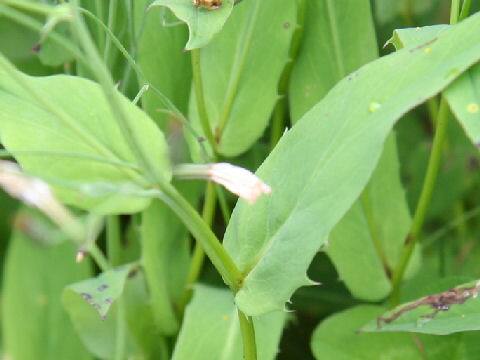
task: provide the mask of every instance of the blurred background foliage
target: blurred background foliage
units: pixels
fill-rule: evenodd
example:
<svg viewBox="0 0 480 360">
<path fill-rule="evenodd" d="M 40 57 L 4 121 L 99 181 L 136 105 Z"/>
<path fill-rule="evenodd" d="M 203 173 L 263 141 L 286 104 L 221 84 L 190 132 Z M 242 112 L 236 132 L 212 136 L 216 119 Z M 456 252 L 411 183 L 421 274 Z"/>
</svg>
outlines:
<svg viewBox="0 0 480 360">
<path fill-rule="evenodd" d="M 464 135 L 458 124 L 451 121 L 448 130 L 448 143 L 428 217 L 423 244 L 424 263 L 421 271 L 405 285 L 404 300 L 413 299 L 429 293 L 428 284 L 440 279 L 463 279 L 480 278 L 480 244 L 478 236 L 480 229 L 480 154 Z M 32 318 L 38 315 L 37 307 L 50 312 L 51 316 L 65 316 L 65 314 L 54 314 L 60 289 L 67 284 L 61 277 L 51 278 L 40 274 L 50 267 L 68 272 L 65 257 L 75 258 L 75 250 L 65 245 L 53 252 L 43 238 L 50 227 L 38 224 L 46 222 L 40 215 L 22 211 L 18 213 L 19 203 L 0 191 L 0 252 L 2 289 L 14 289 L 12 294 L 0 293 L 0 303 L 9 310 L 9 317 L 25 318 L 23 311 L 15 307 L 30 308 Z M 291 319 L 285 330 L 280 347 L 279 359 L 314 359 L 309 349 L 312 331 L 324 317 L 360 303 L 349 294 L 327 256 L 321 251 L 311 265 L 309 272 L 311 278 L 321 282 L 323 286 L 298 289 L 293 299 Z M 430 152 L 435 115 L 439 104 L 434 100 L 409 112 L 396 127 L 402 179 L 412 213 L 420 192 Z M 448 23 L 450 0 L 371 0 L 380 54 L 384 55 L 394 51 L 392 46 L 383 46 L 391 36 L 393 29 Z M 33 76 L 69 72 L 69 64 L 46 65 L 54 50 L 44 47 L 38 52 L 34 50 L 38 40 L 38 34 L 0 15 L 0 52 L 4 54 L 21 70 Z M 268 153 L 269 131 L 264 137 L 246 153 L 233 161 L 251 169 L 256 169 Z M 123 217 L 122 223 L 128 234 L 124 240 L 124 259 L 131 259 L 137 256 L 135 217 Z M 29 284 L 13 284 L 8 272 L 25 271 L 21 265 L 28 266 L 33 281 Z M 115 79 L 122 77 L 123 60 L 118 51 L 114 50 L 111 67 Z M 208 266 L 202 274 L 202 282 L 213 284 L 223 283 L 212 266 Z M 64 352 L 42 358 L 68 359 L 68 352 L 82 347 L 73 340 L 63 347 Z M 217 212 L 213 227 L 221 238 L 225 226 L 221 213 Z M 125 86 L 131 98 L 139 90 L 133 76 Z M 83 278 L 96 269 L 89 268 L 78 270 L 74 277 Z M 34 322 L 22 324 L 20 319 L 14 331 L 26 331 Z M 47 352 L 49 348 L 39 344 L 20 344 Z M 122 41 L 128 49 L 128 31 L 117 31 L 123 35 Z M 2 328 L 18 321 L 14 319 L 5 324 L 5 310 L 1 316 Z M 44 294 L 41 289 L 42 280 L 52 292 Z M 479 1 L 474 1 L 471 13 L 478 11 L 480 7 Z M 228 202 L 232 208 L 236 198 L 227 195 Z M 85 8 L 92 8 L 92 1 L 84 0 Z M 56 335 L 67 339 L 65 333 Z M 17 301 L 24 298 L 24 304 Z"/>
</svg>

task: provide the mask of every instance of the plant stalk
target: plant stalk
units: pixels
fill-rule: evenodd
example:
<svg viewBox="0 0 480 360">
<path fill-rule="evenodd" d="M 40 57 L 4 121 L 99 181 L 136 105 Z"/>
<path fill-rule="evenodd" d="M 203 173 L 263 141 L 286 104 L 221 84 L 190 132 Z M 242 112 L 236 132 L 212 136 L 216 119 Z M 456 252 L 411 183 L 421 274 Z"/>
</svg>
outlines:
<svg viewBox="0 0 480 360">
<path fill-rule="evenodd" d="M 205 253 L 200 243 L 198 241 L 195 246 L 187 277 L 185 289 L 180 306 L 180 313 L 183 314 L 185 307 L 191 298 L 192 288 L 198 279 L 204 262 Z M 216 195 L 215 186 L 212 182 L 208 182 L 205 193 L 205 198 L 202 211 L 202 218 L 207 226 L 211 227 L 216 205 Z"/>
<path fill-rule="evenodd" d="M 393 305 L 398 304 L 400 299 L 400 286 L 409 262 L 413 253 L 415 246 L 418 242 L 430 203 L 437 178 L 438 173 L 442 156 L 443 148 L 446 138 L 449 115 L 449 109 L 446 100 L 442 97 L 439 109 L 432 149 L 421 193 L 415 212 L 410 230 L 405 242 L 403 250 L 399 261 L 394 271 L 392 281 L 393 287 L 391 299 Z"/>
<path fill-rule="evenodd" d="M 392 284 L 393 287 L 390 299 L 393 306 L 399 304 L 400 300 L 400 287 L 414 249 L 419 239 L 430 203 L 438 174 L 444 145 L 446 141 L 448 121 L 450 112 L 446 99 L 442 96 L 438 111 L 438 117 L 435 126 L 435 133 L 433 141 L 432 148 L 422 189 L 412 222 L 410 230 L 405 241 L 400 259 L 393 273 Z M 450 12 L 450 24 L 455 24 L 458 22 L 460 7 L 460 0 L 452 0 Z"/>
<path fill-rule="evenodd" d="M 243 342 L 244 354 L 244 360 L 256 360 L 257 358 L 256 343 L 254 326 L 252 318 L 248 317 L 239 310 L 238 311 L 238 315 Z"/>
<path fill-rule="evenodd" d="M 202 75 L 201 70 L 201 64 L 200 49 L 195 49 L 191 51 L 191 57 L 193 80 L 197 107 L 199 119 L 202 127 L 203 132 L 213 151 L 216 152 L 217 144 L 212 131 L 209 120 L 208 116 L 208 112 L 206 106 L 205 98 Z"/>
<path fill-rule="evenodd" d="M 200 244 L 211 261 L 226 283 L 234 293 L 240 289 L 243 278 L 242 274 L 231 257 L 226 251 L 218 239 L 207 224 L 203 220 L 197 212 L 183 196 L 169 183 L 163 183 L 161 186 L 162 195 L 160 197 L 178 216 L 189 230 L 194 237 Z"/>
</svg>

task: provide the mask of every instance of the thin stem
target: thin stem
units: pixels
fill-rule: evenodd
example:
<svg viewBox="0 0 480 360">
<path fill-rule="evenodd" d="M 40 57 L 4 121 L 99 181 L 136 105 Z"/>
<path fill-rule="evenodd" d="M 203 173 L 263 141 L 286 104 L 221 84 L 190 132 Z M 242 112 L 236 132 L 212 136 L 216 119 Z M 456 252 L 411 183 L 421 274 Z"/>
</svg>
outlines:
<svg viewBox="0 0 480 360">
<path fill-rule="evenodd" d="M 387 276 L 391 275 L 391 271 L 383 246 L 378 234 L 378 228 L 374 218 L 373 210 L 371 205 L 370 198 L 367 187 L 362 193 L 360 200 L 365 216 L 370 235 L 375 249 L 378 257 L 381 261 Z"/>
<path fill-rule="evenodd" d="M 89 254 L 94 260 L 102 272 L 104 272 L 110 269 L 110 265 L 108 261 L 102 252 L 95 243 L 92 243 L 87 250 Z"/>
<path fill-rule="evenodd" d="M 215 188 L 223 219 L 225 224 L 229 224 L 231 214 L 231 210 L 228 205 L 224 189 L 221 187 L 216 185 Z"/>
<path fill-rule="evenodd" d="M 471 0 L 464 0 L 460 14 L 459 19 L 459 21 L 461 21 L 468 17 L 470 13 L 472 2 Z"/>
<path fill-rule="evenodd" d="M 287 109 L 287 105 L 284 99 L 280 99 L 277 103 L 274 110 L 272 118 L 272 123 L 270 137 L 270 148 L 272 151 L 280 139 L 283 133 L 285 125 L 285 121 Z"/>
<path fill-rule="evenodd" d="M 210 145 L 215 152 L 217 147 L 217 146 L 210 124 L 207 111 L 204 92 L 202 76 L 201 69 L 201 64 L 200 49 L 195 49 L 191 51 L 191 58 L 193 79 L 196 101 L 199 119 L 205 136 Z"/>
<path fill-rule="evenodd" d="M 457 23 L 458 21 L 460 10 L 460 4 L 461 0 L 453 0 L 451 1 L 450 18 L 450 24 L 453 25 Z"/>
<path fill-rule="evenodd" d="M 422 230 L 435 185 L 440 165 L 444 145 L 446 141 L 448 120 L 450 114 L 447 101 L 442 97 L 439 105 L 438 116 L 435 126 L 435 133 L 427 169 L 422 189 L 412 222 L 410 230 L 405 242 L 400 259 L 393 273 L 392 284 L 393 288 L 390 300 L 393 306 L 397 305 L 400 301 L 400 287 L 408 265 Z M 450 12 L 450 23 L 453 24 L 457 23 L 459 14 L 460 0 L 452 0 Z"/>
<path fill-rule="evenodd" d="M 169 183 L 162 183 L 161 186 L 162 195 L 160 197 L 177 215 L 183 222 L 195 238 L 201 245 L 207 255 L 228 286 L 235 292 L 241 287 L 243 277 L 233 260 L 223 247 L 219 240 L 187 200 L 179 194 L 177 190 Z"/>
<path fill-rule="evenodd" d="M 120 129 L 125 139 L 137 160 L 143 167 L 149 177 L 154 181 L 161 181 L 154 170 L 154 166 L 145 152 L 145 149 L 140 146 L 140 139 L 137 138 L 136 134 L 131 125 L 130 120 L 121 103 L 110 75 L 100 57 L 81 17 L 79 13 L 79 9 L 78 0 L 73 0 L 73 11 L 74 19 L 72 25 L 72 29 L 86 53 L 88 58 L 92 64 L 92 68 L 96 77 L 103 89 L 105 96 L 116 119 Z"/>
<path fill-rule="evenodd" d="M 254 325 L 252 319 L 244 314 L 238 309 L 238 315 L 243 342 L 244 354 L 244 360 L 256 360 L 257 358 L 256 343 Z"/>
<path fill-rule="evenodd" d="M 409 233 L 406 239 L 400 259 L 394 272 L 392 281 L 393 285 L 393 289 L 391 299 L 394 305 L 399 304 L 400 290 L 400 286 L 414 249 L 418 241 L 426 216 L 429 207 L 436 181 L 440 165 L 442 154 L 447 132 L 447 127 L 449 116 L 449 109 L 446 100 L 442 98 L 439 109 L 432 149 L 421 193 Z"/>
<path fill-rule="evenodd" d="M 190 299 L 193 285 L 197 282 L 203 266 L 205 255 L 205 253 L 200 243 L 198 241 L 195 246 L 190 266 L 189 272 L 187 276 L 185 291 L 181 303 L 181 314 Z M 206 188 L 204 204 L 203 203 L 202 218 L 207 226 L 211 227 L 215 211 L 216 199 L 215 185 L 212 182 L 208 182 Z"/>
<path fill-rule="evenodd" d="M 118 3 L 118 0 L 110 0 L 109 3 L 108 23 L 107 24 L 109 30 L 114 34 L 114 28 L 116 24 L 116 19 Z M 105 33 L 105 46 L 103 50 L 103 60 L 107 67 L 111 67 L 111 59 L 112 55 L 111 53 L 112 47 L 112 43 L 111 38 Z"/>
<path fill-rule="evenodd" d="M 105 39 L 106 39 L 103 35 L 102 27 L 98 22 L 97 25 L 97 41 L 98 49 L 101 50 L 105 48 Z M 103 23 L 104 17 L 104 10 L 103 6 L 104 2 L 103 0 L 95 0 L 95 9 L 96 15 Z"/>
<path fill-rule="evenodd" d="M 107 252 L 110 263 L 115 266 L 120 264 L 121 256 L 121 238 L 120 221 L 119 217 L 115 215 L 107 216 L 106 232 L 107 244 Z"/>
</svg>

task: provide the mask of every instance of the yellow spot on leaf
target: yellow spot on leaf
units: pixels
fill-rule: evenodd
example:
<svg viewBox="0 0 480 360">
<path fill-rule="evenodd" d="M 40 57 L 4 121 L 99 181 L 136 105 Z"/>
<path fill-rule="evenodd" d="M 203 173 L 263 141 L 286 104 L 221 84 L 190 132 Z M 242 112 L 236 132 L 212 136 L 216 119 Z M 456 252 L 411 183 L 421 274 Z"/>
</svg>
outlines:
<svg viewBox="0 0 480 360">
<path fill-rule="evenodd" d="M 475 103 L 471 103 L 467 105 L 467 111 L 472 114 L 477 113 L 479 110 L 479 105 Z"/>
<path fill-rule="evenodd" d="M 381 104 L 377 102 L 371 102 L 369 105 L 369 112 L 373 113 L 374 112 L 378 110 L 381 106 Z"/>
<path fill-rule="evenodd" d="M 430 47 L 426 47 L 424 50 L 424 53 L 428 54 L 431 53 L 432 49 Z"/>
</svg>

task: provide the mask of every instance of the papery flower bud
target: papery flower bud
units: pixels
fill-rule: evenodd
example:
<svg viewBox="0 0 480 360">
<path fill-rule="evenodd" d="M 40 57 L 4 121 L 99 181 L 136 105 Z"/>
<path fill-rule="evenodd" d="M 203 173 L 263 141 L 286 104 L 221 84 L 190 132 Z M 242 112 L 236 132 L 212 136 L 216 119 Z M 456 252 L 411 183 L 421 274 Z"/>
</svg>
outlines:
<svg viewBox="0 0 480 360">
<path fill-rule="evenodd" d="M 186 179 L 203 179 L 212 181 L 221 185 L 231 192 L 237 195 L 252 205 L 261 195 L 271 193 L 272 189 L 253 173 L 243 168 L 227 163 L 213 163 L 211 164 L 186 164 L 178 165 L 174 170 L 174 175 Z"/>
</svg>

